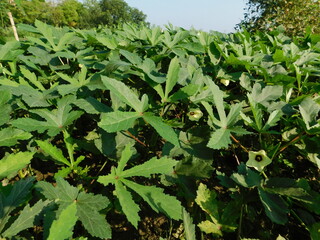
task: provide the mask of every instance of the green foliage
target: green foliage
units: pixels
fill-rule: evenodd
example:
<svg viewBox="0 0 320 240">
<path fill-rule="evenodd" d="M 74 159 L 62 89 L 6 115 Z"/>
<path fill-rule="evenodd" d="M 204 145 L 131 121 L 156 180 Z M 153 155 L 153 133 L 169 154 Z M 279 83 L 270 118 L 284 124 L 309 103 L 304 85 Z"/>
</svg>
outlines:
<svg viewBox="0 0 320 240">
<path fill-rule="evenodd" d="M 169 174 L 177 162 L 172 159 L 164 157 L 159 159 L 153 158 L 142 164 L 126 170 L 124 170 L 125 166 L 132 156 L 132 152 L 129 145 L 127 145 L 123 152 L 117 168 L 112 168 L 110 174 L 103 176 L 99 176 L 98 181 L 99 182 L 105 185 L 114 184 L 116 195 L 119 200 L 122 210 L 126 215 L 130 223 L 136 228 L 140 219 L 138 213 L 140 209 L 138 205 L 134 201 L 131 193 L 127 189 L 126 187 L 130 188 L 144 199 L 154 211 L 159 212 L 159 211 L 164 213 L 175 220 L 181 219 L 181 210 L 182 208 L 179 201 L 175 198 L 164 193 L 163 194 L 163 189 L 152 186 L 144 186 L 127 179 L 127 178 L 141 176 L 150 178 L 152 174 Z"/>
<path fill-rule="evenodd" d="M 77 220 L 76 211 L 77 213 L 76 203 L 71 203 L 71 204 L 61 211 L 59 216 L 58 219 L 53 221 L 52 224 L 48 238 L 49 239 L 66 239 L 72 237 L 73 232 L 72 230 Z"/>
<path fill-rule="evenodd" d="M 14 185 L 5 187 L 1 186 L 0 199 L 0 236 L 5 237 L 11 237 L 15 236 L 20 232 L 25 229 L 30 228 L 34 226 L 34 221 L 36 216 L 40 214 L 44 207 L 49 204 L 49 201 L 44 201 L 40 200 L 30 208 L 29 204 L 24 207 L 19 215 L 17 219 L 10 215 L 14 210 L 22 204 L 26 202 L 32 186 L 33 178 L 29 178 L 27 179 L 18 181 Z M 8 226 L 7 222 L 11 222 L 10 226 Z"/>
<path fill-rule="evenodd" d="M 267 1 L 259 0 L 251 0 L 247 2 L 248 7 L 244 19 L 239 25 L 243 26 L 247 29 L 254 30 L 275 30 L 275 28 L 279 26 L 283 26 L 286 33 L 291 36 L 304 35 L 309 28 L 312 33 L 320 33 L 320 27 L 319 22 L 317 18 L 320 12 L 320 2 L 312 0 L 294 0 L 296 1 L 286 0 Z"/>
<path fill-rule="evenodd" d="M 222 236 L 222 231 L 234 231 L 237 225 L 236 220 L 240 217 L 234 213 L 238 210 L 234 209 L 231 216 L 230 207 L 227 206 L 223 209 L 221 207 L 222 204 L 216 199 L 217 195 L 214 191 L 210 191 L 204 184 L 200 184 L 197 192 L 197 196 L 195 202 L 200 206 L 202 210 L 209 214 L 211 221 L 209 220 L 203 221 L 200 223 L 198 225 L 200 229 L 208 234 L 213 233 L 211 234 Z M 232 205 L 233 208 L 239 207 L 230 202 L 229 205 L 230 206 Z"/>
<path fill-rule="evenodd" d="M 16 22 L 17 23 L 30 24 L 34 24 L 36 20 L 39 20 L 55 26 L 66 26 L 82 28 L 88 28 L 97 27 L 101 25 L 111 26 L 115 27 L 123 23 L 129 23 L 142 24 L 146 23 L 146 15 L 141 11 L 128 5 L 124 0 L 89 0 L 85 1 L 71 0 L 65 0 L 54 2 L 39 0 L 21 0 L 19 6 L 10 6 L 8 1 L 8 4 L 1 3 L 0 8 L 0 12 L 5 16 L 2 16 L 2 27 L 8 26 L 9 22 L 5 17 L 7 10 L 11 10 Z"/>
<path fill-rule="evenodd" d="M 111 230 L 109 225 L 99 211 L 105 208 L 109 205 L 109 199 L 101 195 L 94 195 L 90 193 L 80 192 L 77 188 L 72 186 L 66 181 L 61 178 L 57 178 L 57 187 L 53 187 L 50 183 L 44 182 L 37 182 L 37 188 L 46 198 L 55 202 L 59 207 L 56 213 L 59 214 L 58 220 L 52 222 L 49 234 L 49 238 L 55 239 L 60 236 L 70 236 L 71 232 L 70 229 L 72 229 L 77 220 L 80 220 L 85 228 L 92 236 L 102 238 L 111 238 Z M 63 222 L 66 224 L 63 231 L 56 231 Z M 62 220 L 68 218 L 68 223 Z M 67 213 L 71 214 L 69 217 Z"/>
<path fill-rule="evenodd" d="M 195 226 L 192 221 L 192 219 L 189 213 L 184 209 L 183 210 L 183 215 L 182 213 L 183 218 L 184 230 L 185 239 L 188 240 L 195 240 L 196 238 Z"/>
<path fill-rule="evenodd" d="M 0 175 L 1 179 L 0 216 L 1 237 L 58 239 L 67 238 L 81 239 L 118 237 L 122 235 L 139 238 L 147 222 L 152 225 L 165 224 L 153 228 L 162 230 L 154 237 L 172 237 L 189 239 L 217 237 L 231 239 L 250 237 L 260 239 L 276 239 L 280 234 L 288 238 L 317 239 L 320 209 L 319 178 L 320 158 L 319 103 L 319 62 L 320 52 L 318 35 L 310 34 L 296 42 L 279 31 L 252 34 L 246 31 L 233 34 L 209 33 L 193 30 L 189 31 L 169 25 L 164 29 L 124 24 L 118 27 L 83 30 L 65 27 L 57 28 L 37 20 L 34 26 L 23 24 L 18 26 L 27 33 L 22 42 L 7 42 L 0 45 Z M 123 217 L 133 226 L 124 224 Z M 33 190 L 33 186 L 43 194 Z"/>
<path fill-rule="evenodd" d="M 14 173 L 15 173 L 23 168 L 28 164 L 29 164 L 34 154 L 35 153 L 27 152 L 18 152 L 20 153 L 12 154 L 8 155 L 2 159 L 1 158 L 0 165 L 0 179 L 1 179 L 5 178 Z"/>
</svg>

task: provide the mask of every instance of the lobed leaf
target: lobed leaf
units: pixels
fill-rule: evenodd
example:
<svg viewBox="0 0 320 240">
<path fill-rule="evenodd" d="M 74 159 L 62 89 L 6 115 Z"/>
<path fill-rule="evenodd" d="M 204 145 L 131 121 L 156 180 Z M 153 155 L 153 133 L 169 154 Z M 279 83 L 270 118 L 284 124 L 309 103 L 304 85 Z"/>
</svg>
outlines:
<svg viewBox="0 0 320 240">
<path fill-rule="evenodd" d="M 48 240 L 63 239 L 69 239 L 73 234 L 73 229 L 75 225 L 78 218 L 76 215 L 77 210 L 76 205 L 77 204 L 73 202 L 61 211 L 57 219 L 52 222 L 49 233 Z"/>
</svg>

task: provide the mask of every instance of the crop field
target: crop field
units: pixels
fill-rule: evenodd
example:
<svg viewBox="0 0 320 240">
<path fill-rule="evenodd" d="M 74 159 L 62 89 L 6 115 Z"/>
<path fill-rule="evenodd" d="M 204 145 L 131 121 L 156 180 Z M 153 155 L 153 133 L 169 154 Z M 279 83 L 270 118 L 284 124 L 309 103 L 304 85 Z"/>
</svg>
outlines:
<svg viewBox="0 0 320 240">
<path fill-rule="evenodd" d="M 303 239 L 320 240 L 320 35 L 306 34 L 304 38 L 290 39 L 279 30 L 268 33 L 249 33 L 245 31 L 229 34 L 182 29 L 169 25 L 166 29 L 141 27 L 127 24 L 115 29 L 101 28 L 89 30 L 79 30 L 71 28 L 57 28 L 36 20 L 34 26 L 20 24 L 18 30 L 26 33 L 21 41 L 6 41 L 0 48 L 0 239 L 117 239 L 183 239 L 188 240 L 227 239 Z"/>
</svg>

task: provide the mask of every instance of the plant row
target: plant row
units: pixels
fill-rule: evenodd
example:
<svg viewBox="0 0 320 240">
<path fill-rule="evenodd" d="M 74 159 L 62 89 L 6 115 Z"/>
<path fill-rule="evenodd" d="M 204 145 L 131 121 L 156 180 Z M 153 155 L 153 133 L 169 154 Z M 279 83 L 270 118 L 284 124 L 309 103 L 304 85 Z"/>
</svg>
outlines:
<svg viewBox="0 0 320 240">
<path fill-rule="evenodd" d="M 116 238 L 111 219 L 119 213 L 127 219 L 135 235 L 147 210 L 182 223 L 183 231 L 180 238 L 190 239 L 233 238 L 290 239 L 294 237 L 319 239 L 320 217 L 319 171 L 320 165 L 320 83 L 320 35 L 309 35 L 299 39 L 289 39 L 281 31 L 251 34 L 245 31 L 233 34 L 209 33 L 166 26 L 168 29 L 140 27 L 127 24 L 112 30 L 103 28 L 88 30 L 58 28 L 36 21 L 34 26 L 20 24 L 18 29 L 31 33 L 22 42 L 12 41 L 0 46 L 0 177 L 2 181 L 0 196 L 0 236 L 6 238 L 17 236 L 22 238 L 67 239 Z"/>
</svg>

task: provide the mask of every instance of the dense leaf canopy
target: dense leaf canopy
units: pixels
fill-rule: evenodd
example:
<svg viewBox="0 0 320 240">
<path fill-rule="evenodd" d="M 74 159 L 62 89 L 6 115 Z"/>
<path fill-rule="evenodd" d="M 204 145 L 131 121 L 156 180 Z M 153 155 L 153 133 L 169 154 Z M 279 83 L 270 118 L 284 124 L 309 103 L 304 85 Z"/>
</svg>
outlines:
<svg viewBox="0 0 320 240">
<path fill-rule="evenodd" d="M 320 33 L 320 24 L 319 20 L 320 12 L 320 1 L 316 0 L 268 0 L 249 0 L 247 4 L 248 7 L 243 20 L 240 25 L 250 30 L 268 30 L 266 31 L 274 30 L 275 27 L 282 25 L 284 28 L 287 34 L 292 36 L 303 35 L 306 30 L 309 29 L 314 33 Z"/>
<path fill-rule="evenodd" d="M 9 25 L 9 20 L 6 16 L 6 11 L 10 10 L 12 12 L 16 22 L 17 23 L 33 24 L 36 19 L 57 26 L 68 26 L 80 28 L 87 28 L 96 27 L 100 25 L 115 26 L 124 22 L 130 22 L 138 24 L 145 23 L 146 15 L 138 9 L 130 7 L 124 0 L 87 0 L 83 2 L 76 0 L 62 0 L 56 1 L 32 0 L 21 0 L 19 5 L 9 5 L 2 2 L 0 6 L 0 14 L 1 26 L 4 27 Z"/>
</svg>

